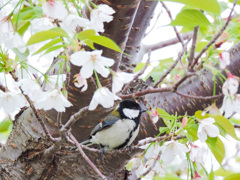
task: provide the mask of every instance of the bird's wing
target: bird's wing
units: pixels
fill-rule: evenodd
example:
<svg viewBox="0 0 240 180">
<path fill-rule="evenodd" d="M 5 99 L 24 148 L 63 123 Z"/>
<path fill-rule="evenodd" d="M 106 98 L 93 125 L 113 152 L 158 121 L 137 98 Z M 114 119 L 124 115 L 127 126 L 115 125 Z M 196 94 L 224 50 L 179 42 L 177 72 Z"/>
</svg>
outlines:
<svg viewBox="0 0 240 180">
<path fill-rule="evenodd" d="M 97 132 L 110 127 L 111 126 L 116 123 L 117 120 L 118 122 L 119 118 L 120 117 L 113 115 L 115 114 L 109 114 L 109 115 L 105 117 L 105 119 L 97 125 L 95 127 L 92 131 L 91 134 L 91 136 L 96 134 Z"/>
</svg>

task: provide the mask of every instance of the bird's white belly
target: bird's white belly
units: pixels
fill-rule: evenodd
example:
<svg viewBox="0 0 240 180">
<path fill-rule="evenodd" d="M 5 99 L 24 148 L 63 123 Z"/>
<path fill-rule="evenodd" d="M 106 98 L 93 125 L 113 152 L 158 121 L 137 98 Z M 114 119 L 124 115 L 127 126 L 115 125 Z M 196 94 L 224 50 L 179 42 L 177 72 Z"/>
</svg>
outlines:
<svg viewBox="0 0 240 180">
<path fill-rule="evenodd" d="M 91 141 L 95 144 L 100 144 L 104 146 L 106 146 L 110 149 L 113 149 L 121 145 L 126 142 L 126 141 L 129 137 L 129 135 L 134 128 L 135 128 L 136 124 L 133 120 L 128 120 L 124 119 L 118 121 L 110 127 L 98 132 L 93 136 Z M 139 129 L 139 127 L 133 132 L 132 133 L 132 138 L 131 136 L 129 143 L 126 145 L 130 145 L 136 137 L 138 133 Z"/>
</svg>

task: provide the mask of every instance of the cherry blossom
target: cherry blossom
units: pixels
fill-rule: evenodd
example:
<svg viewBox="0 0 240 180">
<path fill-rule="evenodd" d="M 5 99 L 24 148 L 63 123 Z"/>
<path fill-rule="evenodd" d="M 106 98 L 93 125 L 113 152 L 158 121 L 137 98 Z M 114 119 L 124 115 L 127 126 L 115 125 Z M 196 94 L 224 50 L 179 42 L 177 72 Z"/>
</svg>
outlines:
<svg viewBox="0 0 240 180">
<path fill-rule="evenodd" d="M 122 88 L 124 84 L 129 82 L 132 81 L 133 77 L 134 79 L 134 74 L 130 74 L 125 72 L 115 72 L 117 73 L 113 73 L 113 79 L 112 88 L 112 92 L 115 93 L 119 92 Z"/>
<path fill-rule="evenodd" d="M 34 34 L 41 31 L 45 31 L 51 29 L 55 27 L 53 23 L 51 22 L 49 18 L 36 18 L 32 20 L 31 19 L 31 24 L 30 28 L 33 34 Z"/>
<path fill-rule="evenodd" d="M 158 119 L 159 119 L 159 115 L 157 110 L 152 110 L 150 116 L 153 122 L 153 123 L 157 123 Z"/>
<path fill-rule="evenodd" d="M 73 77 L 77 77 L 76 78 L 74 82 L 74 85 L 79 88 L 83 87 L 81 90 L 82 92 L 87 90 L 88 87 L 87 80 L 81 76 L 80 72 L 79 74 L 77 74 Z"/>
<path fill-rule="evenodd" d="M 195 163 L 199 164 L 199 165 L 204 163 L 203 154 L 203 149 L 198 146 L 193 144 L 194 143 L 190 143 L 191 149 L 189 154 L 190 156 L 191 161 L 195 162 Z"/>
<path fill-rule="evenodd" d="M 65 6 L 62 1 L 49 0 L 48 2 L 44 3 L 42 7 L 43 11 L 43 12 L 46 16 L 54 19 L 58 19 L 60 20 L 64 19 L 65 15 L 66 17 L 68 13 L 65 7 Z"/>
<path fill-rule="evenodd" d="M 17 94 L 12 92 L 6 92 L 0 91 L 0 108 L 2 108 L 5 112 L 5 113 L 9 114 L 14 112 L 14 111 L 18 110 L 26 105 L 26 103 L 25 99 L 21 94 Z"/>
<path fill-rule="evenodd" d="M 239 79 L 238 77 L 231 74 L 231 72 L 229 72 L 227 73 L 228 77 L 227 79 L 224 83 L 222 89 L 222 91 L 225 96 L 232 95 L 236 94 L 238 90 L 239 83 Z"/>
<path fill-rule="evenodd" d="M 10 20 L 8 20 L 9 16 L 5 17 L 0 21 L 0 44 L 3 43 L 9 49 L 15 48 L 19 48 L 20 51 L 23 52 L 26 50 L 26 47 L 24 47 L 25 43 L 18 33 L 15 33 L 13 27 L 13 26 Z"/>
<path fill-rule="evenodd" d="M 82 66 L 80 72 L 82 76 L 82 77 L 87 78 L 91 77 L 93 73 L 93 70 L 95 70 L 104 77 L 106 78 L 109 74 L 110 72 L 105 66 L 109 67 L 113 65 L 115 60 L 101 56 L 102 52 L 102 50 L 96 50 L 94 51 L 89 52 L 85 51 L 79 51 L 71 55 L 71 60 L 70 58 L 71 63 L 72 63 L 77 66 Z"/>
<path fill-rule="evenodd" d="M 205 142 L 207 140 L 207 136 L 212 137 L 217 137 L 219 134 L 220 133 L 219 130 L 216 125 L 212 124 L 215 122 L 214 118 L 213 118 L 209 117 L 211 118 L 206 118 L 200 121 L 200 122 L 197 134 L 199 139 L 201 142 Z"/>
<path fill-rule="evenodd" d="M 85 28 L 89 26 L 90 25 L 90 21 L 89 20 L 78 16 L 79 15 L 74 14 L 70 14 L 68 15 L 63 19 L 61 27 L 68 33 L 71 34 L 75 32 L 76 31 L 76 27 L 79 26 Z"/>
<path fill-rule="evenodd" d="M 23 91 L 23 94 L 28 95 L 32 101 L 37 101 L 43 98 L 44 98 L 44 94 L 40 86 L 35 80 L 29 79 L 23 79 L 19 81 L 19 85 Z"/>
<path fill-rule="evenodd" d="M 231 117 L 235 112 L 239 112 L 239 96 L 236 94 L 238 90 L 239 84 L 239 79 L 238 77 L 231 74 L 231 72 L 228 72 L 228 76 L 227 80 L 224 83 L 222 89 L 223 94 L 225 95 L 223 101 L 222 107 L 219 109 L 222 111 L 224 111 L 224 116 L 227 118 Z"/>
<path fill-rule="evenodd" d="M 224 52 L 226 51 L 222 52 L 219 54 L 219 58 L 220 68 L 223 69 L 228 65 L 230 64 L 230 53 L 228 52 Z"/>
<path fill-rule="evenodd" d="M 114 104 L 114 100 L 118 100 L 122 99 L 120 98 L 111 92 L 110 92 L 108 88 L 104 87 L 100 87 L 102 88 L 97 89 L 94 94 L 91 101 L 89 106 L 89 110 L 93 110 L 96 109 L 97 105 L 100 104 L 105 108 L 109 108 L 113 106 Z"/>
<path fill-rule="evenodd" d="M 89 29 L 93 29 L 97 32 L 104 32 L 104 22 L 109 22 L 113 20 L 113 16 L 110 16 L 116 12 L 112 9 L 112 8 L 105 4 L 104 4 L 97 6 L 97 9 L 92 10 L 90 17 L 91 21 L 90 24 Z"/>
<path fill-rule="evenodd" d="M 38 109 L 49 110 L 54 108 L 56 111 L 61 112 L 65 112 L 65 108 L 68 107 L 72 106 L 72 104 L 63 96 L 62 92 L 56 89 L 53 90 L 49 92 L 44 92 L 44 96 L 39 100 L 35 103 L 35 107 Z"/>
<path fill-rule="evenodd" d="M 162 154 L 161 159 L 162 159 L 164 164 L 168 164 L 172 162 L 174 159 L 177 154 L 181 159 L 186 159 L 185 155 L 186 155 L 187 152 L 189 152 L 189 150 L 184 144 L 177 142 L 179 141 L 170 140 L 172 141 L 165 142 L 163 146 L 162 147 Z"/>
</svg>

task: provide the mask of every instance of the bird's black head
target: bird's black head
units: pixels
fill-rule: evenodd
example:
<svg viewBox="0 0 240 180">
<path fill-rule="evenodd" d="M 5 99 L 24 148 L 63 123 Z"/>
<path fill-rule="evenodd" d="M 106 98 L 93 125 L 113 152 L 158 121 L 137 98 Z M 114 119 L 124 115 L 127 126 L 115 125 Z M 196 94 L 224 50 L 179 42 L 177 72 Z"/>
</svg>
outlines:
<svg viewBox="0 0 240 180">
<path fill-rule="evenodd" d="M 120 103 L 118 109 L 118 111 L 120 115 L 121 119 L 127 119 L 138 120 L 138 122 L 140 117 L 142 112 L 140 105 L 139 107 L 139 104 L 132 100 L 125 100 L 121 102 Z"/>
</svg>

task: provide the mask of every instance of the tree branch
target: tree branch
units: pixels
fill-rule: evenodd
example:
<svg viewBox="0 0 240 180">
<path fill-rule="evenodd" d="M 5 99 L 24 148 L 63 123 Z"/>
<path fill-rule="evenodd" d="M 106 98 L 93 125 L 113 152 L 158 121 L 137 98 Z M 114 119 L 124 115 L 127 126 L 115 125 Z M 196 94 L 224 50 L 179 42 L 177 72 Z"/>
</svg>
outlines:
<svg viewBox="0 0 240 180">
<path fill-rule="evenodd" d="M 184 43 L 183 39 L 175 26 L 173 26 L 174 30 L 179 41 L 182 45 L 182 47 L 184 47 Z M 173 19 L 170 11 L 163 1 L 160 1 L 160 2 L 165 9 L 171 21 L 173 21 Z"/>
<path fill-rule="evenodd" d="M 74 136 L 70 133 L 69 134 L 70 138 L 73 140 L 79 151 L 82 156 L 93 169 L 102 179 L 107 180 L 107 179 L 99 170 L 92 162 L 84 152 L 83 150 Z"/>
<path fill-rule="evenodd" d="M 193 61 L 195 53 L 196 46 L 198 33 L 199 29 L 199 26 L 195 27 L 194 26 L 194 31 L 192 41 L 192 43 L 190 55 L 188 58 L 188 62 L 190 62 L 187 64 L 191 65 Z"/>
<path fill-rule="evenodd" d="M 177 59 L 173 64 L 168 70 L 160 79 L 153 87 L 155 88 L 158 87 L 158 86 L 166 77 L 176 66 L 179 61 L 181 61 L 181 59 L 185 52 L 187 48 L 187 44 L 189 43 L 190 39 L 190 37 L 186 43 L 185 43 L 183 48 L 181 52 L 178 54 L 178 58 Z"/>
<path fill-rule="evenodd" d="M 227 20 L 225 24 L 214 38 L 207 44 L 197 56 L 194 60 L 194 61 L 189 68 L 189 71 L 193 71 L 194 66 L 196 65 L 199 59 L 208 48 L 219 38 L 226 28 L 231 20 L 232 14 L 236 5 L 236 4 L 238 0 L 235 0 L 233 4 L 232 8 L 230 12 Z"/>
</svg>

